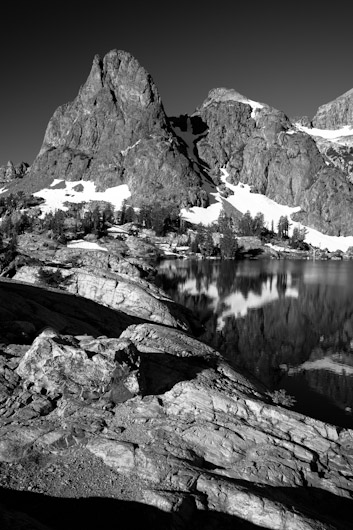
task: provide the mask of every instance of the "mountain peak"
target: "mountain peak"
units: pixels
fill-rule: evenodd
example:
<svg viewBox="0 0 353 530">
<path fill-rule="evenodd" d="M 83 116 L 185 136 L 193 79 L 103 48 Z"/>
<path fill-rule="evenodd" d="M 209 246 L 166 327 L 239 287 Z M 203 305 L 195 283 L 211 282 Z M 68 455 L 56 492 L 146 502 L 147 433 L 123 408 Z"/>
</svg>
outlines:
<svg viewBox="0 0 353 530">
<path fill-rule="evenodd" d="M 222 87 L 218 88 L 215 88 L 209 91 L 208 95 L 204 102 L 203 101 L 202 107 L 205 107 L 213 103 L 223 102 L 230 101 L 234 101 L 242 103 L 251 105 L 252 107 L 255 106 L 258 108 L 262 108 L 268 105 L 258 102 L 254 101 L 241 94 L 234 89 L 230 89 Z"/>
<path fill-rule="evenodd" d="M 106 54 L 102 59 L 99 55 L 95 55 L 90 73 L 86 82 L 81 88 L 80 95 L 83 104 L 88 104 L 92 102 L 103 88 L 110 90 L 115 101 L 129 102 L 147 108 L 152 101 L 161 106 L 161 101 L 158 90 L 151 77 L 148 73 L 130 53 L 122 50 L 113 49 Z"/>
</svg>

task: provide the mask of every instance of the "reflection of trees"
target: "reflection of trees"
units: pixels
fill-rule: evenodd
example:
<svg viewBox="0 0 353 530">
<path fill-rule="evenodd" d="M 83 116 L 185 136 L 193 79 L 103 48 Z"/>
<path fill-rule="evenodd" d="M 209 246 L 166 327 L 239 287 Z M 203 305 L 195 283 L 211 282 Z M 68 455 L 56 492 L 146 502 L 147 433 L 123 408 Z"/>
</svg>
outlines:
<svg viewBox="0 0 353 530">
<path fill-rule="evenodd" d="M 277 289 L 279 296 L 280 297 L 285 295 L 287 288 L 287 274 L 285 273 L 277 273 Z"/>
<path fill-rule="evenodd" d="M 274 263 L 272 271 L 268 263 L 239 263 L 235 262 L 195 261 L 187 264 L 188 278 L 198 278 L 202 286 L 213 284 L 218 288 L 219 300 L 214 313 L 210 299 L 205 295 L 194 296 L 186 293 L 177 293 L 177 281 L 169 282 L 170 289 L 163 286 L 175 300 L 191 309 L 207 328 L 201 339 L 218 349 L 230 362 L 233 366 L 245 368 L 270 387 L 276 386 L 283 376 L 279 366 L 283 364 L 295 366 L 309 359 L 315 348 L 321 347 L 332 348 L 336 351 L 350 351 L 350 342 L 353 337 L 353 298 L 348 285 L 304 283 L 302 275 L 305 265 L 299 264 L 291 274 L 291 287 L 295 286 L 299 291 L 299 298 L 290 298 L 285 296 L 289 282 L 285 263 L 279 265 Z M 271 286 L 275 275 L 280 298 L 260 308 L 249 310 L 245 317 L 237 318 L 233 315 L 224 319 L 224 324 L 221 330 L 217 330 L 217 324 L 224 308 L 222 300 L 234 292 L 241 292 L 245 298 L 251 292 L 261 295 L 265 283 Z M 311 387 L 316 390 L 330 396 L 337 403 L 353 407 L 353 390 L 348 383 L 353 379 L 322 371 L 310 371 L 305 374 Z"/>
</svg>

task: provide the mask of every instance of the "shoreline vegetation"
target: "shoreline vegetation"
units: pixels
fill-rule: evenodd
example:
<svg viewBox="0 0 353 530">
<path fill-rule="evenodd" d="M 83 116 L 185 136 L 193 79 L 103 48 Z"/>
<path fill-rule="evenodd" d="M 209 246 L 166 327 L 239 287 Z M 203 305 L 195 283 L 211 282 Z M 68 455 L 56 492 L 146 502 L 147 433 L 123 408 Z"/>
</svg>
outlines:
<svg viewBox="0 0 353 530">
<path fill-rule="evenodd" d="M 326 249 L 312 247 L 305 242 L 305 229 L 295 228 L 290 232 L 291 222 L 286 216 L 281 217 L 276 228 L 272 225 L 270 229 L 265 225 L 263 215 L 259 213 L 253 217 L 248 212 L 237 219 L 222 212 L 217 222 L 207 226 L 200 224 L 195 226 L 183 220 L 176 209 L 172 206 L 156 204 L 154 209 L 146 207 L 135 209 L 124 200 L 120 210 L 115 210 L 110 203 L 95 201 L 88 203 L 66 203 L 66 211 L 58 210 L 41 214 L 41 200 L 32 196 L 26 196 L 22 191 L 16 194 L 0 198 L 0 276 L 12 277 L 24 263 L 18 248 L 18 238 L 32 236 L 47 239 L 47 246 L 61 245 L 70 248 L 106 250 L 105 241 L 118 241 L 123 249 L 125 239 L 133 237 L 157 248 L 156 253 L 157 258 L 230 259 L 285 259 L 340 260 L 353 258 L 353 248 L 349 247 L 345 253 L 339 249 L 331 253 Z"/>
</svg>

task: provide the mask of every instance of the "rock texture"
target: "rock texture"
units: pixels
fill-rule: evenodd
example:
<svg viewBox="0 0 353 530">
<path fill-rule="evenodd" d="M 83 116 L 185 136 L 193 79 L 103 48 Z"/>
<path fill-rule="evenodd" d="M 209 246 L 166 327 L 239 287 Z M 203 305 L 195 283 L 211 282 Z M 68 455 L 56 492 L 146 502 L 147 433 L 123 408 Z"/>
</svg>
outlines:
<svg viewBox="0 0 353 530">
<path fill-rule="evenodd" d="M 128 327 L 120 336 L 112 339 L 62 335 L 50 330 L 40 335 L 20 358 L 3 353 L 0 368 L 1 397 L 0 402 L 0 470 L 34 460 L 35 455 L 55 455 L 55 462 L 68 461 L 68 455 L 76 455 L 76 461 L 85 450 L 119 476 L 140 485 L 130 499 L 155 508 L 155 528 L 225 528 L 254 528 L 316 530 L 349 528 L 353 488 L 353 432 L 323 423 L 274 405 L 256 384 L 229 367 L 214 350 L 180 331 L 146 323 Z M 50 487 L 39 468 L 31 477 L 32 486 Z M 169 513 L 171 518 L 160 520 L 159 513 Z M 43 513 L 30 511 L 44 522 Z M 71 476 L 71 488 L 76 487 L 77 479 Z M 62 514 L 57 513 L 57 524 L 62 524 Z M 44 496 L 40 506 L 45 506 Z"/>
<path fill-rule="evenodd" d="M 347 125 L 353 125 L 353 88 L 334 100 L 319 107 L 317 112 L 312 121 L 314 127 L 322 129 L 339 129 Z"/>
<path fill-rule="evenodd" d="M 4 507 L 0 507 L 0 519 L 5 529 L 23 523 L 39 529 L 41 524 L 52 530 L 77 527 L 74 517 L 89 530 L 125 513 L 133 530 L 145 526 L 157 529 L 248 529 L 341 530 L 349 528 L 353 495 L 353 432 L 318 421 L 284 408 L 256 381 L 231 367 L 218 352 L 192 337 L 185 312 L 145 279 L 152 270 L 126 254 L 141 251 L 139 245 L 106 242 L 107 252 L 65 248 L 48 240 L 39 241 L 37 235 L 19 237 L 20 247 L 34 263 L 20 267 L 16 277 L 36 285 L 7 280 L 0 283 L 0 491 Z M 60 272 L 58 287 L 68 289 L 76 295 L 37 285 Z M 96 507 L 83 505 L 81 501 L 94 502 L 94 496 L 103 497 Z M 20 493 L 30 488 L 38 498 L 20 497 Z M 70 508 L 61 506 L 62 497 L 73 499 Z M 59 499 L 54 518 L 52 497 Z M 244 341 L 253 340 L 245 330 Z"/>
<path fill-rule="evenodd" d="M 129 315 L 143 319 L 186 330 L 190 329 L 187 319 L 183 316 L 181 308 L 162 292 L 156 288 L 150 288 L 148 283 L 140 279 L 131 279 L 127 277 L 109 272 L 103 272 L 97 268 L 92 270 L 72 268 L 68 269 L 63 269 L 56 267 L 42 267 L 24 266 L 14 275 L 14 280 L 21 281 L 35 285 L 50 286 L 40 275 L 40 271 L 44 271 L 49 277 L 56 274 L 60 275 L 59 287 L 68 292 L 96 302 L 112 309 L 117 309 Z"/>
<path fill-rule="evenodd" d="M 156 194 L 161 202 L 168 201 L 183 205 L 194 204 L 201 206 L 208 199 L 200 197 L 202 177 L 200 172 L 182 152 L 178 141 L 170 129 L 158 91 L 151 77 L 135 58 L 125 51 L 112 50 L 102 59 L 96 55 L 88 78 L 74 101 L 58 108 L 49 122 L 39 155 L 32 165 L 27 186 L 31 183 L 33 192 L 43 188 L 43 178 L 47 185 L 55 178 L 70 180 L 93 180 L 100 191 L 123 183 L 128 185 L 135 204 L 155 202 Z"/>
</svg>

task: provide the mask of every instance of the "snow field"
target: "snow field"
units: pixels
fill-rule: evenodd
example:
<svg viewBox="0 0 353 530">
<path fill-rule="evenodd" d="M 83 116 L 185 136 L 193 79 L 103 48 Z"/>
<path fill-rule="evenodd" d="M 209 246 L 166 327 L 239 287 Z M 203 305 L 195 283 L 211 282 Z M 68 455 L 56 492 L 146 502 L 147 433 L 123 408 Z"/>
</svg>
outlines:
<svg viewBox="0 0 353 530">
<path fill-rule="evenodd" d="M 131 196 L 128 186 L 125 184 L 109 188 L 103 192 L 97 192 L 94 182 L 90 181 L 79 181 L 67 182 L 63 180 L 55 179 L 51 186 L 33 194 L 35 196 L 44 198 L 46 202 L 40 205 L 42 212 L 42 217 L 47 213 L 59 210 L 65 210 L 69 209 L 63 204 L 66 202 L 73 203 L 77 203 L 93 201 L 105 201 L 111 203 L 116 210 L 120 209 L 124 200 Z M 82 191 L 77 191 L 73 189 L 77 186 L 83 187 Z M 54 187 L 61 183 L 65 183 L 65 187 Z"/>
<path fill-rule="evenodd" d="M 326 249 L 331 252 L 338 250 L 347 251 L 348 247 L 353 246 L 353 236 L 342 237 L 326 235 L 314 229 L 305 226 L 300 223 L 294 221 L 290 219 L 291 214 L 300 211 L 300 207 L 291 207 L 279 204 L 264 195 L 256 193 L 251 193 L 251 189 L 249 185 L 242 184 L 232 185 L 225 180 L 230 174 L 222 167 L 222 180 L 228 188 L 234 192 L 234 195 L 230 196 L 225 200 L 243 214 L 248 210 L 253 217 L 259 212 L 263 213 L 265 222 L 270 229 L 272 221 L 276 227 L 281 216 L 287 216 L 291 224 L 289 232 L 291 236 L 294 227 L 302 229 L 306 228 L 307 232 L 305 241 L 315 247 Z M 184 219 L 192 223 L 197 224 L 201 223 L 208 226 L 217 220 L 222 208 L 222 201 L 220 193 L 217 192 L 212 194 L 217 202 L 211 205 L 207 208 L 193 207 L 188 210 L 182 209 L 181 214 Z"/>
</svg>

